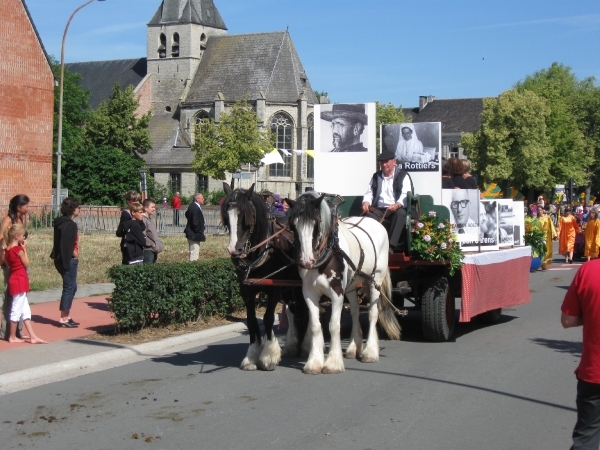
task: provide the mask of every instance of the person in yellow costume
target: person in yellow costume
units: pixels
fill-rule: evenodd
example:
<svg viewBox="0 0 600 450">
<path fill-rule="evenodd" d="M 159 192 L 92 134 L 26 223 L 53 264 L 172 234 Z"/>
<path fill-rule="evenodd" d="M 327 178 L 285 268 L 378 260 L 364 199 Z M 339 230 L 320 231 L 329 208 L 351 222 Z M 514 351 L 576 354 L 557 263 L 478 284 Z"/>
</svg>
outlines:
<svg viewBox="0 0 600 450">
<path fill-rule="evenodd" d="M 593 258 L 597 258 L 600 250 L 600 221 L 598 218 L 598 213 L 597 209 L 590 209 L 589 215 L 586 227 L 584 231 L 585 245 L 584 256 L 586 256 L 588 261 Z"/>
<path fill-rule="evenodd" d="M 571 208 L 567 207 L 564 214 L 560 219 L 558 228 L 559 246 L 559 253 L 565 257 L 565 263 L 572 264 L 573 262 L 573 253 L 576 234 L 581 232 L 575 217 L 571 214 Z"/>
<path fill-rule="evenodd" d="M 557 233 L 551 218 L 542 207 L 538 206 L 538 219 L 543 230 L 544 234 L 546 238 L 546 252 L 543 258 L 542 263 L 542 270 L 546 270 L 548 265 L 552 264 L 553 248 L 553 242 L 557 237 Z"/>
</svg>

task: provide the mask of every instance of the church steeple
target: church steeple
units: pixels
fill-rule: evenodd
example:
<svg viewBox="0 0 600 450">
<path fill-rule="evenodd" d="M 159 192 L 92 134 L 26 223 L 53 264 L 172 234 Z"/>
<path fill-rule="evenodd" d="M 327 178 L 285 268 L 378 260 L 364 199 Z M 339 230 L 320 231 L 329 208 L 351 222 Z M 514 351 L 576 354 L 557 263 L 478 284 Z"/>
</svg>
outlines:
<svg viewBox="0 0 600 450">
<path fill-rule="evenodd" d="M 175 111 L 179 100 L 194 78 L 198 66 L 211 36 L 220 36 L 226 34 L 227 29 L 217 9 L 212 0 L 163 0 L 148 25 L 147 55 L 148 73 L 152 78 L 152 96 L 153 112 L 164 111 Z"/>
<path fill-rule="evenodd" d="M 165 25 L 178 23 L 181 24 L 195 24 L 223 30 L 227 30 L 219 12 L 213 2 L 213 0 L 164 0 L 148 25 Z"/>
</svg>

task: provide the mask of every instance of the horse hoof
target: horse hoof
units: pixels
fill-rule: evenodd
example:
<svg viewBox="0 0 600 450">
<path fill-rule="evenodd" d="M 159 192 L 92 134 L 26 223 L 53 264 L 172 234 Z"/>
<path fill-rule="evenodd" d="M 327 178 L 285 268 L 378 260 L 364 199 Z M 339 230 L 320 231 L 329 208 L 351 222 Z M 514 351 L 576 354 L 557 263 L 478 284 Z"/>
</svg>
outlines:
<svg viewBox="0 0 600 450">
<path fill-rule="evenodd" d="M 375 357 L 370 357 L 364 356 L 361 358 L 361 362 L 364 363 L 373 363 L 379 360 Z"/>
<path fill-rule="evenodd" d="M 322 371 L 323 374 L 338 374 L 344 372 L 344 370 L 342 369 L 332 369 L 325 367 Z"/>
<path fill-rule="evenodd" d="M 243 370 L 248 371 L 255 371 L 257 370 L 257 366 L 254 364 L 243 364 L 239 367 Z"/>
<path fill-rule="evenodd" d="M 306 368 L 306 367 L 303 369 L 303 373 L 312 375 L 316 375 L 321 373 L 321 369 L 311 368 Z"/>
<path fill-rule="evenodd" d="M 348 359 L 356 359 L 356 352 L 346 352 L 345 356 L 347 360 Z"/>
<path fill-rule="evenodd" d="M 269 363 L 264 363 L 259 361 L 258 363 L 258 367 L 260 370 L 267 371 L 273 371 L 277 366 L 277 364 L 273 362 Z"/>
</svg>

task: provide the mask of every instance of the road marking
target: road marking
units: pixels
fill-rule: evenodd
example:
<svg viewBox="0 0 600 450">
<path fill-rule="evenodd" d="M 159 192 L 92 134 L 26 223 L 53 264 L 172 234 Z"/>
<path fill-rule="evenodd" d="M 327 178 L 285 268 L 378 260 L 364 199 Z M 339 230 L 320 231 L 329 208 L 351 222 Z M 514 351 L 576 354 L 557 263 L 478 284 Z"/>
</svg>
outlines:
<svg viewBox="0 0 600 450">
<path fill-rule="evenodd" d="M 572 270 L 572 268 L 549 268 L 546 270 L 551 271 L 563 271 Z"/>
</svg>

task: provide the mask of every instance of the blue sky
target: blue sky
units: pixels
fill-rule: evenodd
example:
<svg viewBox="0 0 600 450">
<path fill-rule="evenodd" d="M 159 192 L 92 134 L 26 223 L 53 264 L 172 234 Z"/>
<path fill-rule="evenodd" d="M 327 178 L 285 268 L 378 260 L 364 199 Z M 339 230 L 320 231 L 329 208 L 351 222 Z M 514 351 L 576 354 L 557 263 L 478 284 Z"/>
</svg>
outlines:
<svg viewBox="0 0 600 450">
<path fill-rule="evenodd" d="M 578 78 L 594 76 L 600 84 L 600 0 L 594 0 L 450 0 L 369 0 L 304 0 L 300 1 L 252 0 L 214 0 L 230 34 L 285 30 L 287 26 L 314 90 L 329 92 L 330 101 L 344 103 L 378 101 L 407 107 L 418 105 L 418 95 L 433 95 L 439 98 L 455 98 L 496 96 L 527 75 L 549 66 L 556 61 L 571 67 Z M 160 5 L 160 0 L 107 0 L 89 5 L 75 16 L 67 37 L 66 62 L 142 57 L 146 55 L 146 25 Z M 63 31 L 69 16 L 84 0 L 25 0 L 47 51 L 59 58 Z"/>
</svg>

